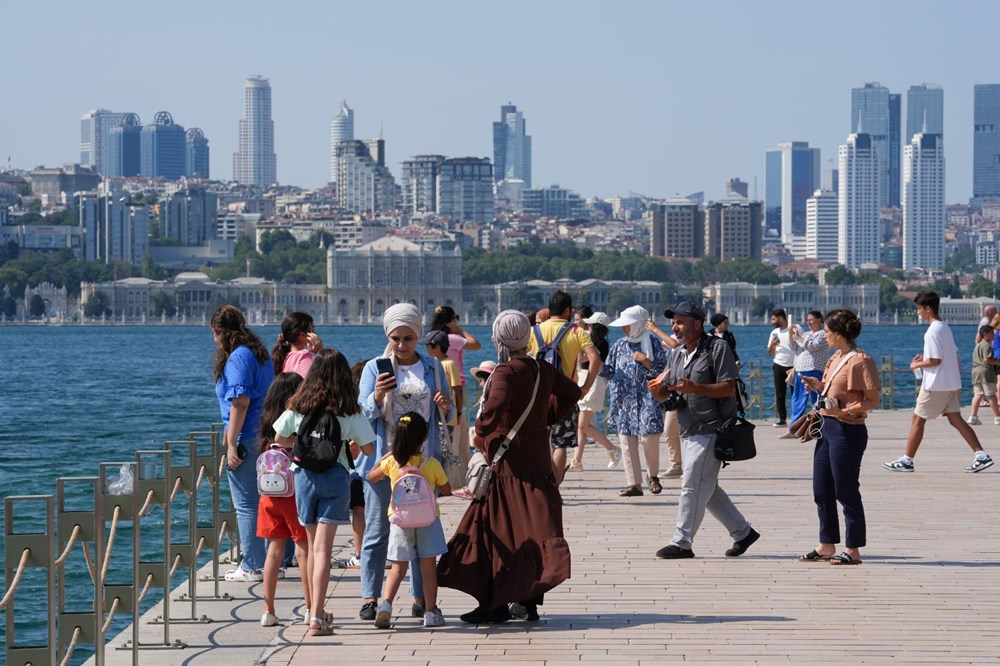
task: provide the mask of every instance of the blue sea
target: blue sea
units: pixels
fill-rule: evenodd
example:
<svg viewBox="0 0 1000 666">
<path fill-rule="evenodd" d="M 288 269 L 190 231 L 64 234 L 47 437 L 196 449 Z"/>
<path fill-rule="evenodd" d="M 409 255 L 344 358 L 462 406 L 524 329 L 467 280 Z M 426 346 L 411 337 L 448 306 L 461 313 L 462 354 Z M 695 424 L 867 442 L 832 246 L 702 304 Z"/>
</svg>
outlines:
<svg viewBox="0 0 1000 666">
<path fill-rule="evenodd" d="M 97 475 L 100 462 L 130 460 L 137 449 L 162 449 L 162 443 L 221 420 L 211 374 L 214 344 L 207 326 L 0 326 L 0 495 L 54 494 L 58 477 Z M 858 342 L 880 363 L 883 357 L 896 357 L 896 408 L 913 407 L 913 377 L 906 368 L 912 355 L 922 350 L 922 326 L 874 326 L 866 328 Z M 19 646 L 44 641 L 44 577 L 30 571 L 17 594 L 16 636 Z M 342 350 L 352 362 L 380 355 L 385 345 L 384 333 L 378 327 L 319 327 L 324 343 Z M 770 326 L 733 327 L 744 368 L 752 361 L 764 362 L 765 405 L 772 401 L 770 361 L 765 352 Z M 84 610 L 91 603 L 93 588 L 78 545 L 65 571 L 70 610 Z M 128 583 L 131 569 L 131 532 L 122 528 L 108 582 Z M 487 327 L 471 327 L 469 331 L 484 343 L 484 350 L 465 354 L 465 370 L 495 356 Z M 968 378 L 975 326 L 954 326 L 953 330 L 960 349 L 964 377 Z M 42 518 L 26 506 L 14 517 L 17 531 L 33 531 Z M 255 329 L 269 347 L 279 334 L 276 326 Z M 113 635 L 129 624 L 131 615 L 118 617 L 108 634 Z M 143 546 L 143 558 L 153 559 L 158 553 L 155 545 Z M 91 653 L 81 645 L 72 662 L 79 663 Z M 963 404 L 968 404 L 972 394 L 967 378 Z M 6 643 L 5 628 L 0 622 L 0 644 Z M 177 585 L 188 573 L 179 569 Z M 143 608 L 157 601 L 151 594 Z"/>
</svg>

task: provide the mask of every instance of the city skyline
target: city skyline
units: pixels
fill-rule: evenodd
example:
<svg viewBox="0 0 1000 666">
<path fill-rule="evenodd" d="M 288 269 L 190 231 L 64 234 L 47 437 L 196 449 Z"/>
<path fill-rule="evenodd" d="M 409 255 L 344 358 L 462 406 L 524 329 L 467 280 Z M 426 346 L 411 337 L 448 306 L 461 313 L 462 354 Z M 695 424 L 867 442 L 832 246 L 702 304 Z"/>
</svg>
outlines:
<svg viewBox="0 0 1000 666">
<path fill-rule="evenodd" d="M 80 116 L 90 108 L 131 109 L 144 118 L 165 107 L 180 118 L 193 118 L 212 141 L 211 175 L 222 180 L 232 175 L 228 157 L 236 152 L 242 81 L 256 72 L 272 82 L 275 150 L 281 157 L 280 183 L 314 187 L 324 185 L 330 172 L 329 130 L 342 98 L 358 111 L 357 138 L 372 138 L 384 127 L 390 169 L 398 177 L 401 162 L 419 154 L 491 157 L 491 127 L 499 106 L 511 101 L 531 122 L 533 187 L 560 185 L 586 196 L 638 193 L 662 198 L 703 189 L 709 199 L 721 199 L 727 179 L 737 176 L 749 184 L 751 198 L 764 199 L 764 151 L 784 141 L 805 141 L 823 151 L 823 169 L 831 168 L 838 147 L 854 129 L 847 124 L 851 89 L 876 80 L 897 95 L 925 82 L 940 85 L 947 98 L 948 171 L 946 200 L 963 203 L 972 195 L 973 85 L 1000 80 L 981 51 L 1000 8 L 986 2 L 968 2 L 944 11 L 931 2 L 878 5 L 851 2 L 787 13 L 787 2 L 730 3 L 725 11 L 645 2 L 626 3 L 611 14 L 601 3 L 509 4 L 513 14 L 531 7 L 537 19 L 513 32 L 489 20 L 489 8 L 449 1 L 423 8 L 401 5 L 389 11 L 348 5 L 334 11 L 317 2 L 293 13 L 265 3 L 256 4 L 245 30 L 229 30 L 235 18 L 226 8 L 180 1 L 174 11 L 148 24 L 134 6 L 111 1 L 97 13 L 69 2 L 40 7 L 23 3 L 3 9 L 12 24 L 44 25 L 48 40 L 70 43 L 77 34 L 106 31 L 117 38 L 88 43 L 88 57 L 102 66 L 48 87 L 28 76 L 19 86 L 20 102 L 0 109 L 0 126 L 18 129 L 0 136 L 0 160 L 20 169 L 78 161 Z M 150 67 L 145 45 L 178 29 L 189 30 L 194 15 L 201 31 L 217 36 L 172 55 L 171 68 Z M 855 11 L 877 24 L 894 26 L 875 40 L 859 41 L 836 26 Z M 662 39 L 662 28 L 672 24 L 710 24 L 714 40 L 726 47 L 709 53 L 701 47 L 698 29 Z M 36 53 L 25 31 L 12 31 L 7 44 L 10 53 Z M 336 30 L 336 25 L 362 25 L 379 24 L 379 47 L 373 50 L 366 31 Z M 419 76 L 398 65 L 412 57 L 415 43 L 428 63 Z M 495 53 L 503 67 L 489 67 L 469 53 Z M 58 54 L 38 53 L 43 68 L 56 66 Z M 713 103 L 723 93 L 741 104 Z M 441 8 L 448 20 L 431 20 Z M 252 43 L 269 44 L 267 49 L 246 48 Z M 765 32 L 781 39 L 761 39 Z"/>
</svg>

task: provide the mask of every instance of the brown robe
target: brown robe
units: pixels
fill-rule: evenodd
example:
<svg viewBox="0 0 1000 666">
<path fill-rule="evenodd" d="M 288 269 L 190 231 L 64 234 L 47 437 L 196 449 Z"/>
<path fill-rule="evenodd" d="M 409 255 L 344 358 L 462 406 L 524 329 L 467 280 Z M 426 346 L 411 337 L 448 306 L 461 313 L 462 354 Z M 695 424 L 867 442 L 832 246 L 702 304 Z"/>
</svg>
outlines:
<svg viewBox="0 0 1000 666">
<path fill-rule="evenodd" d="M 486 497 L 470 504 L 438 565 L 439 585 L 460 590 L 476 598 L 482 608 L 491 610 L 515 601 L 541 601 L 541 596 L 570 577 L 570 551 L 563 534 L 561 497 L 553 475 L 548 426 L 565 417 L 581 397 L 580 388 L 549 364 L 540 361 L 537 365 L 541 374 L 537 396 L 530 413 L 498 466 Z M 495 454 L 503 438 L 528 406 L 536 376 L 536 363 L 526 357 L 516 357 L 494 369 L 481 414 L 476 421 L 476 433 L 488 442 L 490 459 Z"/>
</svg>

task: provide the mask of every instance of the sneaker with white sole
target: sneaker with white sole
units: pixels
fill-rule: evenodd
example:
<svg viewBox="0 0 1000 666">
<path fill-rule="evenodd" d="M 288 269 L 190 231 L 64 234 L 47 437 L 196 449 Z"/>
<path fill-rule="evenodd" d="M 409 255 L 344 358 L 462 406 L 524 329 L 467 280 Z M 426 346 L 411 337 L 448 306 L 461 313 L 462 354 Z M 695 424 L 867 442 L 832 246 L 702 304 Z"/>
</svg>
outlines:
<svg viewBox="0 0 1000 666">
<path fill-rule="evenodd" d="M 277 617 L 273 614 L 269 612 L 265 611 L 262 615 L 260 622 L 261 626 L 266 627 L 272 627 L 277 625 L 278 621 Z"/>
<path fill-rule="evenodd" d="M 383 600 L 378 608 L 374 622 L 376 628 L 387 629 L 390 627 L 392 613 L 392 605 L 388 600 Z"/>
<path fill-rule="evenodd" d="M 620 447 L 614 446 L 608 453 L 608 458 L 607 469 L 614 469 L 618 464 L 620 460 L 622 455 L 622 451 Z"/>
<path fill-rule="evenodd" d="M 907 462 L 902 456 L 900 458 L 894 461 L 882 463 L 884 468 L 890 471 L 899 472 L 914 472 L 914 462 Z"/>
<path fill-rule="evenodd" d="M 662 475 L 665 478 L 681 478 L 683 475 L 683 471 L 682 467 L 678 466 L 674 466 Z"/>
<path fill-rule="evenodd" d="M 226 581 L 235 582 L 246 582 L 251 583 L 263 581 L 263 572 L 260 570 L 253 571 L 240 568 L 228 570 L 224 577 Z"/>
<path fill-rule="evenodd" d="M 971 466 L 964 468 L 965 473 L 977 473 L 992 466 L 993 462 L 990 456 L 987 455 L 983 457 L 976 457 Z"/>
<path fill-rule="evenodd" d="M 444 626 L 446 623 L 440 608 L 436 608 L 428 611 L 424 614 L 424 627 L 437 627 Z"/>
<path fill-rule="evenodd" d="M 356 555 L 352 555 L 351 557 L 345 560 L 338 562 L 338 568 L 357 568 L 361 566 L 361 562 L 360 558 Z"/>
<path fill-rule="evenodd" d="M 1000 417 L 994 417 L 993 422 L 994 425 L 1000 425 Z"/>
<path fill-rule="evenodd" d="M 973 415 L 970 415 L 967 420 L 968 425 L 973 425 L 977 426 L 982 424 L 980 420 L 977 416 Z"/>
</svg>

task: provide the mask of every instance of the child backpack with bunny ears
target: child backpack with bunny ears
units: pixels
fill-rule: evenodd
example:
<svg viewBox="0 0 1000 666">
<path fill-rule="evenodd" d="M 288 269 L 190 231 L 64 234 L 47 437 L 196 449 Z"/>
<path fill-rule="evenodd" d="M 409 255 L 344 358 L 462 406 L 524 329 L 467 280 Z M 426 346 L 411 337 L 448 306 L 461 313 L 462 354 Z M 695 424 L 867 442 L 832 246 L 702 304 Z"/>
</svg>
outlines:
<svg viewBox="0 0 1000 666">
<path fill-rule="evenodd" d="M 292 462 L 283 448 L 276 444 L 272 445 L 258 457 L 256 466 L 258 491 L 261 496 L 278 497 L 290 497 L 294 495 L 294 475 L 291 468 Z"/>
<path fill-rule="evenodd" d="M 389 522 L 405 529 L 426 527 L 434 523 L 437 517 L 437 508 L 435 496 L 431 485 L 421 473 L 431 457 L 426 455 L 418 468 L 410 465 L 399 468 L 400 475 L 391 490 L 391 503 L 392 513 L 389 517 Z"/>
</svg>

